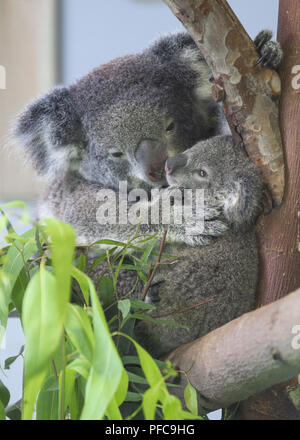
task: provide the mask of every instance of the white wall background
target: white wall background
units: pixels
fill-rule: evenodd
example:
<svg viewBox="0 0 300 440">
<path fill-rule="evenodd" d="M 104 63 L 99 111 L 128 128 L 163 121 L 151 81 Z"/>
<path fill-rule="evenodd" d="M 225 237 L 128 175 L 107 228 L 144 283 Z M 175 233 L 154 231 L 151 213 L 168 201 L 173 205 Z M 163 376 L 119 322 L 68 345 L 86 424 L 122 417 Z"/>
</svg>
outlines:
<svg viewBox="0 0 300 440">
<path fill-rule="evenodd" d="M 140 51 L 161 34 L 183 28 L 181 24 L 161 0 L 61 0 L 62 39 L 61 54 L 61 78 L 64 83 L 72 82 L 96 66 L 104 63 L 118 56 Z M 228 0 L 231 6 L 252 38 L 261 30 L 265 28 L 272 29 L 276 35 L 278 7 L 279 0 Z"/>
</svg>

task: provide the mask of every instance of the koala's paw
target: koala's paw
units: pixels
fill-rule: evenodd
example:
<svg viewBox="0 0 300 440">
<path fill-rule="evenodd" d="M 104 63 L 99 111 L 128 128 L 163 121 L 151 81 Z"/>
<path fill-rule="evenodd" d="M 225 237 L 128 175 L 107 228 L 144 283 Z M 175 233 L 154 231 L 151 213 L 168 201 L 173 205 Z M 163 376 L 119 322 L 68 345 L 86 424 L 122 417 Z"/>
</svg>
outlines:
<svg viewBox="0 0 300 440">
<path fill-rule="evenodd" d="M 160 281 L 156 282 L 152 282 L 149 288 L 146 298 L 146 302 L 152 304 L 156 304 L 160 302 L 161 300 L 159 293 L 159 285 L 164 282 L 163 281 Z"/>
<path fill-rule="evenodd" d="M 185 242 L 192 246 L 205 246 L 210 244 L 218 237 L 225 234 L 229 229 L 228 225 L 222 221 L 218 220 L 213 220 L 209 221 L 205 221 L 204 226 L 199 223 L 199 229 L 197 232 L 197 225 L 191 226 L 186 228 L 186 238 Z"/>
<path fill-rule="evenodd" d="M 262 30 L 257 36 L 254 41 L 257 50 L 260 55 L 260 57 L 257 64 L 261 63 L 265 66 L 275 69 L 277 69 L 281 63 L 283 56 L 283 52 L 280 44 L 276 41 L 271 40 L 272 36 L 272 31 L 268 30 Z"/>
</svg>

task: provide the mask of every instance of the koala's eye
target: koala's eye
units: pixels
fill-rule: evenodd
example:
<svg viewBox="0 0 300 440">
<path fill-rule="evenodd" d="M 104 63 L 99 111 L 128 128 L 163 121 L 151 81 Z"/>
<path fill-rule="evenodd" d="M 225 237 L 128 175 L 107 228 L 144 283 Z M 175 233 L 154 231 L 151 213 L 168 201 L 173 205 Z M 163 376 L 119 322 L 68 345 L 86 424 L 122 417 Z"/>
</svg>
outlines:
<svg viewBox="0 0 300 440">
<path fill-rule="evenodd" d="M 111 155 L 112 157 L 116 158 L 120 158 L 124 155 L 123 154 L 122 152 L 112 152 Z"/>
<path fill-rule="evenodd" d="M 208 175 L 206 171 L 201 169 L 202 170 L 198 170 L 194 172 L 194 176 L 197 178 L 206 178 Z"/>
<path fill-rule="evenodd" d="M 166 132 L 169 133 L 173 131 L 174 131 L 175 127 L 175 123 L 173 121 L 169 123 L 166 128 Z"/>
</svg>

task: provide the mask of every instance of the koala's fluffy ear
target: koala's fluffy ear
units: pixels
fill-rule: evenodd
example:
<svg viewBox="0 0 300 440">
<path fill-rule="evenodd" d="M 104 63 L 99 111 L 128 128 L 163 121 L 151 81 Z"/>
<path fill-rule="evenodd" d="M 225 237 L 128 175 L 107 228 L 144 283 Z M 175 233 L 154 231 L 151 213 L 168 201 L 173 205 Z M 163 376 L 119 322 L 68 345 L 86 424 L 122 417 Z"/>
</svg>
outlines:
<svg viewBox="0 0 300 440">
<path fill-rule="evenodd" d="M 246 165 L 244 170 L 240 173 L 236 173 L 233 179 L 230 180 L 226 189 L 226 193 L 224 205 L 224 214 L 234 231 L 247 232 L 256 222 L 258 217 L 261 213 L 263 208 L 262 198 L 263 190 L 263 184 L 258 170 L 254 165 L 249 162 L 249 166 Z"/>
<path fill-rule="evenodd" d="M 67 164 L 71 156 L 75 154 L 78 148 L 82 143 L 83 134 L 80 120 L 76 113 L 75 107 L 68 89 L 64 87 L 56 87 L 48 94 L 38 99 L 27 107 L 27 108 L 19 118 L 14 130 L 14 134 L 27 151 L 32 161 L 34 166 L 39 174 L 46 174 L 53 173 Z"/>
<path fill-rule="evenodd" d="M 174 32 L 176 33 L 171 33 L 158 39 L 150 48 L 150 51 L 160 58 L 162 60 L 169 62 L 172 58 L 177 60 L 184 51 L 190 50 L 197 51 L 198 55 L 202 60 L 203 58 L 193 39 L 191 37 L 187 32 Z"/>
</svg>

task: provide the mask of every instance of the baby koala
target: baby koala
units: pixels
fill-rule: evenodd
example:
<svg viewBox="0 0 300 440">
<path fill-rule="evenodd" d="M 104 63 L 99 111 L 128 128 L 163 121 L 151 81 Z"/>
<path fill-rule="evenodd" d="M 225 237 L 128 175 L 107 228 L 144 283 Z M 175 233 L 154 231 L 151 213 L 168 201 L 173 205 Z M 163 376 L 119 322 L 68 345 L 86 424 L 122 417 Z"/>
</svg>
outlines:
<svg viewBox="0 0 300 440">
<path fill-rule="evenodd" d="M 242 152 L 238 150 L 230 136 L 223 137 L 219 136 L 198 143 L 183 153 L 168 159 L 166 165 L 167 180 L 171 186 L 170 191 L 175 188 L 200 189 L 204 191 L 205 212 L 215 208 L 222 223 L 227 225 L 228 229 L 223 235 L 212 234 L 210 243 L 202 246 L 192 246 L 184 244 L 168 243 L 163 250 L 165 254 L 178 256 L 180 261 L 171 265 L 162 265 L 157 272 L 147 296 L 147 302 L 156 304 L 156 310 L 149 312 L 153 315 L 185 326 L 183 328 L 143 321 L 137 323 L 135 331 L 136 339 L 154 356 L 160 356 L 183 344 L 196 339 L 249 311 L 254 308 L 258 269 L 258 254 L 254 227 L 256 220 L 262 209 L 262 190 L 263 186 L 259 171 Z M 204 227 L 213 220 L 210 215 L 208 219 L 204 218 Z M 198 304 L 210 300 L 204 304 Z"/>
</svg>

